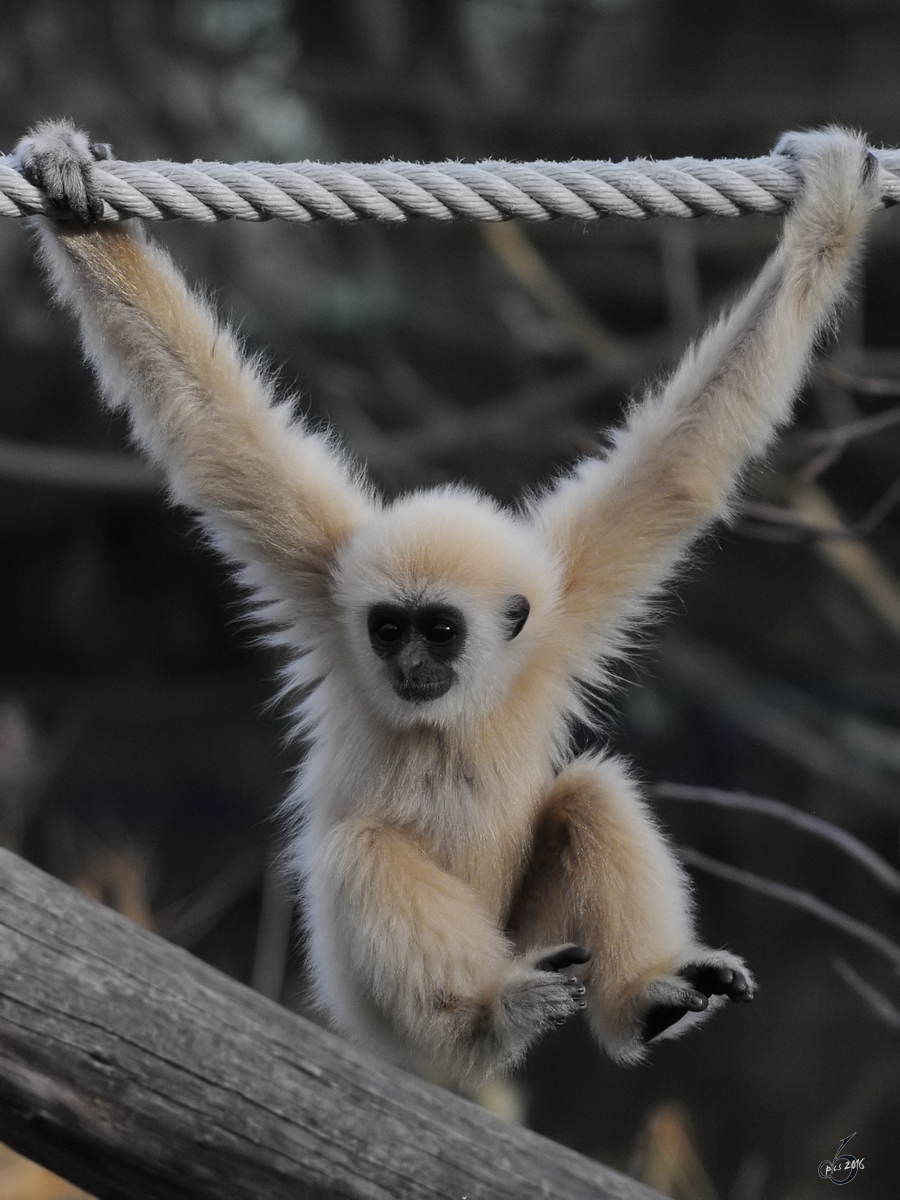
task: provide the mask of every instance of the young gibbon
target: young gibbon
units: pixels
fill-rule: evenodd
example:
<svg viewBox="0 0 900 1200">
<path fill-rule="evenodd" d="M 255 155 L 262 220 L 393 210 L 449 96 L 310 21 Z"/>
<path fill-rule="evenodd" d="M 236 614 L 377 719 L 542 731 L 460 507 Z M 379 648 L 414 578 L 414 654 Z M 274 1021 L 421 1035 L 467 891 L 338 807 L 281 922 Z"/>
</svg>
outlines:
<svg viewBox="0 0 900 1200">
<path fill-rule="evenodd" d="M 641 1061 L 649 1041 L 680 1034 L 726 1002 L 752 999 L 755 982 L 740 957 L 697 941 L 688 882 L 623 763 L 599 752 L 572 759 L 568 735 L 573 717 L 587 718 L 583 694 L 604 680 L 604 664 L 692 541 L 727 510 L 741 469 L 788 419 L 815 340 L 845 293 L 868 217 L 879 204 L 877 165 L 860 138 L 839 129 L 785 136 L 777 148 L 801 165 L 804 191 L 785 219 L 781 243 L 746 296 L 690 350 L 669 381 L 633 408 L 608 453 L 599 451 L 515 513 L 468 488 L 449 486 L 383 501 L 328 437 L 305 427 L 206 304 L 189 290 L 167 255 L 130 225 L 103 223 L 93 175 L 95 159 L 108 155 L 66 121 L 41 125 L 17 147 L 20 169 L 51 199 L 60 219 L 37 221 L 43 259 L 58 294 L 80 319 L 84 345 L 109 404 L 128 406 L 136 438 L 167 471 L 174 497 L 198 511 L 219 548 L 239 566 L 277 640 L 296 652 L 288 675 L 309 749 L 287 804 L 297 823 L 289 855 L 302 893 L 315 994 L 338 1028 L 393 1059 L 470 1085 L 518 1062 L 542 1031 L 584 1008 L 600 1045 L 620 1064 Z"/>
</svg>

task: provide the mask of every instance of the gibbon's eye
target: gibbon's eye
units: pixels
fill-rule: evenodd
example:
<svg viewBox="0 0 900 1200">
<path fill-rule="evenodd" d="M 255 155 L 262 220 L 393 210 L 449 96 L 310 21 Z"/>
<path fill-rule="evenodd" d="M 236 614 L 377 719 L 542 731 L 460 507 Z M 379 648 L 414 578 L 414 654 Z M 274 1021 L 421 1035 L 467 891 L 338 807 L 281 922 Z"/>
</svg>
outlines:
<svg viewBox="0 0 900 1200">
<path fill-rule="evenodd" d="M 447 621 L 439 620 L 430 625 L 425 632 L 426 640 L 437 645 L 448 645 L 456 636 L 457 631 L 453 625 Z"/>
<path fill-rule="evenodd" d="M 524 627 L 530 612 L 530 604 L 525 596 L 517 594 L 510 597 L 504 612 L 504 619 L 508 627 L 507 640 L 512 640 L 518 636 Z"/>
<path fill-rule="evenodd" d="M 402 609 L 392 605 L 378 605 L 369 610 L 367 620 L 368 632 L 370 643 L 375 652 L 383 657 L 396 654 L 403 646 L 409 631 L 408 619 Z"/>
</svg>

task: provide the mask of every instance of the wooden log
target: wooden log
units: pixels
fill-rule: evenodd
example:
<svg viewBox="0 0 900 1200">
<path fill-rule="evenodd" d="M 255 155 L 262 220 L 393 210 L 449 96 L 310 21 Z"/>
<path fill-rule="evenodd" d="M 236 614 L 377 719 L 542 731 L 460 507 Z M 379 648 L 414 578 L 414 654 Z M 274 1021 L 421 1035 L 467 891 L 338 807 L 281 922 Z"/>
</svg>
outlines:
<svg viewBox="0 0 900 1200">
<path fill-rule="evenodd" d="M 105 1200 L 516 1200 L 650 1200 L 659 1194 L 540 1136 L 504 1123 L 476 1106 L 364 1054 L 80 894 L 5 850 L 0 852 L 0 1140 Z"/>
</svg>

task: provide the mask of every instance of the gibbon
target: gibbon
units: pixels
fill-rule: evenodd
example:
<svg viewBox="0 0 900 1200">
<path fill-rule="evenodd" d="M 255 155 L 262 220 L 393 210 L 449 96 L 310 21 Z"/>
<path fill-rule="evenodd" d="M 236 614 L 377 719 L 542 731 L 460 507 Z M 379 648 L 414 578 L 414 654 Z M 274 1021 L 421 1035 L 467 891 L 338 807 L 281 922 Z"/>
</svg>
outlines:
<svg viewBox="0 0 900 1200">
<path fill-rule="evenodd" d="M 799 163 L 805 187 L 785 220 L 780 244 L 745 297 L 691 349 L 669 380 L 634 407 L 606 453 L 599 450 L 542 494 L 510 512 L 471 488 L 448 486 L 383 501 L 327 435 L 307 429 L 204 301 L 190 291 L 167 255 L 133 226 L 103 222 L 93 176 L 94 160 L 109 154 L 66 121 L 40 125 L 16 148 L 21 171 L 48 195 L 60 218 L 37 221 L 42 257 L 59 297 L 73 310 L 107 402 L 128 407 L 136 440 L 166 469 L 175 499 L 194 508 L 255 597 L 276 641 L 295 652 L 288 676 L 308 750 L 286 806 L 295 819 L 289 857 L 302 895 L 315 996 L 340 1030 L 394 1060 L 470 1086 L 519 1061 L 541 1032 L 583 1008 L 600 1045 L 620 1064 L 642 1060 L 648 1042 L 680 1034 L 729 1000 L 751 1000 L 756 984 L 741 958 L 698 941 L 688 883 L 624 763 L 600 752 L 571 757 L 572 718 L 590 719 L 584 695 L 604 682 L 604 667 L 692 541 L 728 511 L 741 469 L 788 419 L 814 343 L 847 289 L 868 217 L 879 204 L 876 163 L 861 138 L 836 128 L 784 137 L 776 148 Z"/>
</svg>

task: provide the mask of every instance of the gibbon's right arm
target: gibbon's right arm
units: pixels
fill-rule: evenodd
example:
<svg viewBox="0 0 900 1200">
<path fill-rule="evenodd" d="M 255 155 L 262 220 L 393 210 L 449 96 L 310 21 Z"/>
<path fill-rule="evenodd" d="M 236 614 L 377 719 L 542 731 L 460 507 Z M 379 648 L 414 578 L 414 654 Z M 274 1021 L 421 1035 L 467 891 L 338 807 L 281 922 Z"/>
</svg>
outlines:
<svg viewBox="0 0 900 1200">
<path fill-rule="evenodd" d="M 749 459 L 762 453 L 791 412 L 792 401 L 804 378 L 816 336 L 832 318 L 855 268 L 867 219 L 880 202 L 877 163 L 862 138 L 835 127 L 818 132 L 786 135 L 775 149 L 800 162 L 805 189 L 785 219 L 780 245 L 746 296 L 690 350 L 669 381 L 634 409 L 607 457 L 588 459 L 534 506 L 532 517 L 566 565 L 563 590 L 569 656 L 582 664 L 588 647 L 599 653 L 615 645 L 616 634 L 666 578 L 688 544 L 716 518 L 726 515 L 741 471 Z"/>
<path fill-rule="evenodd" d="M 60 298 L 80 319 L 83 342 L 110 405 L 128 405 L 136 438 L 166 470 L 175 498 L 202 512 L 220 545 L 233 559 L 254 569 L 250 580 L 272 598 L 288 599 L 301 606 L 289 616 L 315 620 L 327 604 L 324 583 L 329 564 L 338 546 L 371 516 L 374 500 L 326 436 L 310 432 L 292 418 L 289 403 L 278 403 L 259 363 L 244 357 L 232 333 L 220 325 L 210 307 L 190 291 L 166 253 L 123 224 L 97 222 L 101 207 L 92 183 L 93 161 L 109 153 L 65 121 L 40 124 L 15 150 L 24 174 L 60 207 L 62 219 L 37 221 L 44 260 Z"/>
</svg>

